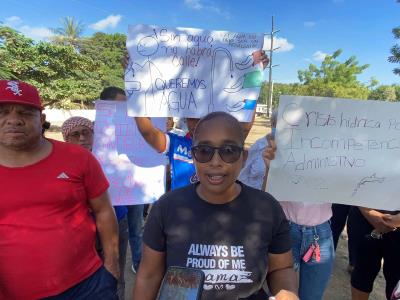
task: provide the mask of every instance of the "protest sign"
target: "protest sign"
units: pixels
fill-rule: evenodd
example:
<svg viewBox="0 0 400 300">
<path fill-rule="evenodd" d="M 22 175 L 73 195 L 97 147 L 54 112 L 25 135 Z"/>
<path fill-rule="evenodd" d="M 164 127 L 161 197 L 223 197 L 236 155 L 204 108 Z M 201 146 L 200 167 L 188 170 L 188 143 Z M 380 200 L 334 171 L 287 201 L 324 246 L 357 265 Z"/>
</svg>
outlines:
<svg viewBox="0 0 400 300">
<path fill-rule="evenodd" d="M 189 28 L 168 28 L 143 25 L 129 26 L 127 43 L 130 59 L 125 75 L 125 88 L 128 98 L 128 116 L 142 116 L 163 117 L 170 116 L 199 118 L 213 111 L 225 111 L 232 114 L 240 121 L 250 121 L 253 115 L 263 78 L 263 73 L 261 63 L 261 51 L 263 44 L 264 35 L 251 33 L 237 33 L 222 31 L 211 31 Z"/>
<path fill-rule="evenodd" d="M 369 101 L 313 97 L 291 96 L 282 96 L 280 100 L 276 136 L 277 148 L 276 157 L 271 163 L 268 179 L 268 191 L 280 201 L 327 202 L 347 204 L 389 210 L 400 210 L 400 186 L 398 182 L 400 178 L 400 103 L 394 103 L 379 101 Z"/>
<path fill-rule="evenodd" d="M 127 116 L 127 109 L 125 101 L 106 101 L 100 100 L 96 102 L 96 113 L 94 131 L 94 141 L 93 152 L 99 161 L 107 178 L 110 183 L 110 187 L 109 191 L 113 205 L 126 205 L 150 203 L 158 199 L 165 191 L 165 170 L 166 158 L 162 155 L 158 153 L 148 145 L 141 135 L 136 125 L 134 118 Z M 164 131 L 166 124 L 166 118 L 154 118 L 153 123 L 157 127 Z"/>
</svg>

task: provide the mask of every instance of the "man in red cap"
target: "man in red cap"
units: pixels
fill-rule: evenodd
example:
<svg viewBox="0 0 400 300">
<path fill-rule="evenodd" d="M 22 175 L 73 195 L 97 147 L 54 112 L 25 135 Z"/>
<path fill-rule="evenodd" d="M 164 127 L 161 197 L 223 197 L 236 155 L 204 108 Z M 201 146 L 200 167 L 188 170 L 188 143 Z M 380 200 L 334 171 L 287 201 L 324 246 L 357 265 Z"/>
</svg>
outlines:
<svg viewBox="0 0 400 300">
<path fill-rule="evenodd" d="M 17 81 L 0 80 L 0 181 L 1 187 L 0 210 L 0 299 L 82 299 L 117 299 L 116 292 L 118 269 L 118 239 L 116 218 L 107 194 L 108 184 L 99 164 L 89 151 L 79 146 L 47 139 L 42 136 L 42 125 L 45 120 L 39 95 L 35 87 L 23 82 Z M 104 253 L 104 263 L 98 256 L 95 247 L 95 237 L 96 227 L 99 234 Z M 94 221 L 90 211 L 95 215 Z"/>
</svg>

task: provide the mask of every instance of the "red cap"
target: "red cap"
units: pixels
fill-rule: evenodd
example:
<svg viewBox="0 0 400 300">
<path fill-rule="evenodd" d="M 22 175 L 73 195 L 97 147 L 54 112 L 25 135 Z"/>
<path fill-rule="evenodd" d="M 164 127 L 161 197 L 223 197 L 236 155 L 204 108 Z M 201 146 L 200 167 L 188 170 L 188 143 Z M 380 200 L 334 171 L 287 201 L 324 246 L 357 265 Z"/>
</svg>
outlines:
<svg viewBox="0 0 400 300">
<path fill-rule="evenodd" d="M 38 91 L 35 87 L 31 85 L 21 81 L 13 80 L 0 80 L 0 104 L 5 103 L 12 103 L 29 105 L 41 110 L 43 109 Z"/>
</svg>

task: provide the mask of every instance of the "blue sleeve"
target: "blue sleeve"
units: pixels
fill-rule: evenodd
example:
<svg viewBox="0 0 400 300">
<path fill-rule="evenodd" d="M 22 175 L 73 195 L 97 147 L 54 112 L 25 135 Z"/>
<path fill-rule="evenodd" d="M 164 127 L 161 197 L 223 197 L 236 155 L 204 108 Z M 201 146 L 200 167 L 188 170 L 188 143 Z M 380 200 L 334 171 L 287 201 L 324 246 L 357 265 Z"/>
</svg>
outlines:
<svg viewBox="0 0 400 300">
<path fill-rule="evenodd" d="M 176 135 L 173 133 L 169 132 L 165 133 L 168 135 L 169 139 L 169 146 L 166 153 L 165 153 L 169 160 L 169 162 L 171 162 L 173 158 L 173 153 L 174 153 L 173 149 L 173 145 L 175 144 L 176 139 Z"/>
</svg>

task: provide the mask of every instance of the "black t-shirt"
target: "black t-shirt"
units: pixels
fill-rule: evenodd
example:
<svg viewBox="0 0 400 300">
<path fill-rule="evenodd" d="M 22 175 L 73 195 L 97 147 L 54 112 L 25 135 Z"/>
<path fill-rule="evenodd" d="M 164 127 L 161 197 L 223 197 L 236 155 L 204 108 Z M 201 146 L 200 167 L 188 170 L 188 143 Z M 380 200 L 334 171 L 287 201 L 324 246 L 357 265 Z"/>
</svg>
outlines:
<svg viewBox="0 0 400 300">
<path fill-rule="evenodd" d="M 240 183 L 242 188 L 237 198 L 227 204 L 211 204 L 201 199 L 196 192 L 197 183 L 165 194 L 154 204 L 147 221 L 144 232 L 143 240 L 145 244 L 155 251 L 166 252 L 166 266 L 178 266 L 202 269 L 205 274 L 204 290 L 202 299 L 235 299 L 248 297 L 260 289 L 266 276 L 268 265 L 268 253 L 277 254 L 288 252 L 291 248 L 289 225 L 279 203 L 269 194 Z"/>
</svg>

